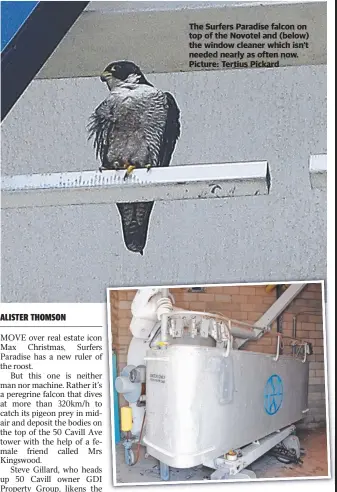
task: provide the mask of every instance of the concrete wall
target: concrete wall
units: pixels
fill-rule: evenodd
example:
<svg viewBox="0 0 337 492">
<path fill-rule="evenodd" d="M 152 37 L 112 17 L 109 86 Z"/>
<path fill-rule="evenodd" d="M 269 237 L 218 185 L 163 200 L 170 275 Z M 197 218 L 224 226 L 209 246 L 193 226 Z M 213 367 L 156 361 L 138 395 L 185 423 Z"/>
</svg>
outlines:
<svg viewBox="0 0 337 492">
<path fill-rule="evenodd" d="M 309 358 L 309 412 L 301 425 L 308 427 L 325 425 L 326 419 L 325 394 L 324 359 L 324 340 L 322 310 L 322 297 L 321 284 L 308 284 L 288 307 L 282 316 L 282 331 L 285 336 L 292 337 L 293 317 L 297 315 L 297 338 L 305 340 L 312 343 L 314 352 Z M 204 293 L 190 293 L 187 288 L 169 289 L 174 296 L 177 306 L 186 309 L 221 313 L 233 319 L 253 323 L 259 319 L 276 300 L 276 291 L 267 293 L 264 286 L 236 286 L 234 287 L 207 287 Z M 129 329 L 131 318 L 131 303 L 136 292 L 135 290 L 125 290 L 121 291 L 110 291 L 111 325 L 113 341 L 113 346 L 116 352 L 119 372 L 126 364 L 128 347 L 131 339 L 131 333 Z M 248 342 L 243 349 L 265 353 L 276 353 L 276 321 L 270 333 L 264 336 L 257 342 Z M 284 339 L 284 354 L 291 354 L 290 340 Z M 120 396 L 120 405 L 126 405 L 124 398 Z"/>
<path fill-rule="evenodd" d="M 147 246 L 143 258 L 127 251 L 123 243 L 119 218 L 115 204 L 3 210 L 2 215 L 2 302 L 104 302 L 106 287 L 187 283 L 299 280 L 324 279 L 326 274 L 326 192 L 311 189 L 308 168 L 310 154 L 326 153 L 326 68 L 322 66 L 301 66 L 267 70 L 206 71 L 150 75 L 151 80 L 160 88 L 172 91 L 180 105 L 182 116 L 182 134 L 171 165 L 268 160 L 272 178 L 271 193 L 265 196 L 204 200 L 173 201 L 157 203 L 152 213 Z M 105 86 L 95 78 L 34 80 L 2 124 L 2 173 L 7 175 L 97 169 L 98 165 L 85 131 L 88 116 L 106 94 Z M 125 198 L 132 200 L 131 192 Z"/>
</svg>

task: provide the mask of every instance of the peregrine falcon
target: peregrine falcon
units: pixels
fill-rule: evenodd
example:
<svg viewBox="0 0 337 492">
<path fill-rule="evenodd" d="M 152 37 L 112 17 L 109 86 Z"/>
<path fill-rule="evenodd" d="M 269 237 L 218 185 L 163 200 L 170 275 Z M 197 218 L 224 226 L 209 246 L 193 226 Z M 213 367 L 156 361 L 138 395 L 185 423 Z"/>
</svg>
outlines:
<svg viewBox="0 0 337 492">
<path fill-rule="evenodd" d="M 116 61 L 108 65 L 101 75 L 101 81 L 106 83 L 110 92 L 106 99 L 98 106 L 90 118 L 89 131 L 89 138 L 93 137 L 96 155 L 101 161 L 100 171 L 107 169 L 112 170 L 125 169 L 125 180 L 135 168 L 145 168 L 149 170 L 153 167 L 168 166 L 177 141 L 180 135 L 180 111 L 173 96 L 154 87 L 145 77 L 138 66 L 129 61 Z M 124 240 L 127 249 L 142 254 L 146 243 L 149 220 L 154 202 L 121 203 L 116 204 L 121 217 Z"/>
</svg>

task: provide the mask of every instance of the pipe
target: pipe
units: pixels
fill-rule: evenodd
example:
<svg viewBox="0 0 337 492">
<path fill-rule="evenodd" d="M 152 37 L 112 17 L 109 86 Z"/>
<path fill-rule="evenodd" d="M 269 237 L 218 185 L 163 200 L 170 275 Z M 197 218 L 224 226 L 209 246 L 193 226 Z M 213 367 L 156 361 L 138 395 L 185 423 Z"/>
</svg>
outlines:
<svg viewBox="0 0 337 492">
<path fill-rule="evenodd" d="M 283 326 L 282 328 L 283 322 L 283 317 L 281 313 L 277 318 L 276 320 L 277 328 L 277 333 L 282 333 L 283 331 Z M 279 283 L 276 287 L 276 299 L 279 299 L 282 294 L 282 285 L 280 284 Z M 283 346 L 279 346 L 281 356 L 283 352 L 282 347 Z"/>
<path fill-rule="evenodd" d="M 161 342 L 167 342 L 168 340 L 168 320 L 166 315 L 164 313 L 161 317 Z"/>
<path fill-rule="evenodd" d="M 282 350 L 281 335 L 278 335 L 277 338 L 277 348 L 276 355 L 273 359 L 274 361 L 278 361 L 279 359 L 280 353 L 281 355 Z"/>
<path fill-rule="evenodd" d="M 298 338 L 296 337 L 297 333 L 297 316 L 295 316 L 297 315 L 293 316 L 293 325 L 292 334 L 293 338 Z"/>
<path fill-rule="evenodd" d="M 315 315 L 322 316 L 322 311 L 318 310 L 310 310 L 312 311 L 308 310 L 310 311 L 301 311 L 297 313 L 294 315 L 296 318 L 300 316 L 301 315 L 307 314 L 311 314 Z"/>
<path fill-rule="evenodd" d="M 297 333 L 297 319 L 296 315 L 294 316 L 293 317 L 293 322 L 292 335 L 295 340 Z M 293 344 L 292 349 L 292 353 L 294 356 L 296 349 L 296 348 Z"/>
<path fill-rule="evenodd" d="M 169 296 L 169 289 L 167 288 L 163 288 L 161 289 L 162 297 L 164 298 L 168 298 Z"/>
<path fill-rule="evenodd" d="M 145 420 L 146 415 L 146 411 L 145 409 L 144 414 L 141 429 L 137 445 L 136 459 L 135 459 L 134 463 L 131 464 L 131 466 L 133 466 L 138 462 L 140 453 L 140 448 L 143 431 Z"/>
<path fill-rule="evenodd" d="M 161 322 L 161 341 L 165 343 L 168 339 L 168 321 L 167 314 L 171 313 L 173 309 L 172 300 L 168 297 L 163 297 L 157 301 L 157 317 L 160 322 Z M 163 289 L 163 291 L 165 291 L 169 296 L 168 289 Z"/>
<path fill-rule="evenodd" d="M 230 331 L 233 336 L 237 338 L 252 340 L 257 339 L 259 334 L 260 333 L 256 333 L 253 329 L 242 327 L 235 326 L 231 325 Z"/>
<path fill-rule="evenodd" d="M 276 323 L 277 321 L 277 331 L 278 333 L 282 333 L 282 315 L 280 314 L 277 318 Z M 276 299 L 280 299 L 279 298 L 282 294 L 282 287 L 279 283 L 276 287 Z"/>
</svg>

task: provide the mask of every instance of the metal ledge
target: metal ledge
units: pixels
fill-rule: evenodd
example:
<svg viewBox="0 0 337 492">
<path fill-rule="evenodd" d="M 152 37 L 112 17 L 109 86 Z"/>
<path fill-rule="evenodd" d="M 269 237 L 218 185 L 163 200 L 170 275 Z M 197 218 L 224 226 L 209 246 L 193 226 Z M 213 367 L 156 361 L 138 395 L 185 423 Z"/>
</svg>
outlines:
<svg viewBox="0 0 337 492">
<path fill-rule="evenodd" d="M 17 208 L 96 204 L 122 202 L 153 201 L 195 199 L 226 198 L 230 197 L 264 195 L 269 194 L 270 180 L 269 166 L 266 161 L 255 162 L 220 164 L 174 166 L 166 168 L 154 168 L 149 171 L 142 169 L 137 169 L 124 181 L 125 171 L 90 171 L 61 173 L 3 176 L 1 181 L 2 201 L 2 209 Z"/>
<path fill-rule="evenodd" d="M 327 154 L 322 154 L 320 155 L 314 155 L 310 156 L 309 165 L 310 180 L 312 189 L 316 189 L 325 190 L 327 189 Z"/>
</svg>

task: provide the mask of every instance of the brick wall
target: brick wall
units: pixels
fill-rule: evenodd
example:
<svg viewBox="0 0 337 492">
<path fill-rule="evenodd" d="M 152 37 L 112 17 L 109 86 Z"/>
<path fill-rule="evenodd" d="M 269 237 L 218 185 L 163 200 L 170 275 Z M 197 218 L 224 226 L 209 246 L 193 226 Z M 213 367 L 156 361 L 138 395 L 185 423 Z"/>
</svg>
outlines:
<svg viewBox="0 0 337 492">
<path fill-rule="evenodd" d="M 308 284 L 282 315 L 281 320 L 282 335 L 292 337 L 294 318 L 296 318 L 297 337 L 312 343 L 314 352 L 309 358 L 309 404 L 310 410 L 304 421 L 304 426 L 311 426 L 324 425 L 326 417 L 325 408 L 325 399 L 323 338 L 322 297 L 321 284 Z M 189 288 L 173 288 L 169 290 L 174 296 L 176 305 L 185 309 L 221 313 L 231 318 L 250 323 L 256 322 L 276 300 L 276 288 L 268 293 L 265 286 L 238 286 L 206 287 L 205 292 L 201 293 L 189 292 Z M 113 346 L 117 355 L 118 372 L 126 365 L 128 346 L 132 337 L 129 328 L 131 318 L 131 303 L 137 290 L 118 290 L 110 293 Z M 248 342 L 244 349 L 267 353 L 276 353 L 277 327 L 275 322 L 270 333 L 266 335 L 256 342 Z M 284 353 L 291 353 L 290 340 L 284 339 Z M 124 398 L 120 398 L 120 404 L 125 404 Z"/>
<path fill-rule="evenodd" d="M 116 354 L 117 358 L 117 372 L 120 373 L 127 363 L 127 357 L 128 347 L 132 337 L 129 327 L 131 320 L 131 304 L 137 290 L 117 290 L 115 291 L 110 291 L 111 326 L 112 336 L 112 347 Z M 122 406 L 127 404 L 127 403 L 123 396 L 119 394 L 119 405 Z"/>
</svg>

